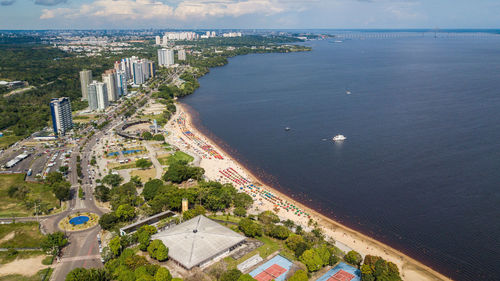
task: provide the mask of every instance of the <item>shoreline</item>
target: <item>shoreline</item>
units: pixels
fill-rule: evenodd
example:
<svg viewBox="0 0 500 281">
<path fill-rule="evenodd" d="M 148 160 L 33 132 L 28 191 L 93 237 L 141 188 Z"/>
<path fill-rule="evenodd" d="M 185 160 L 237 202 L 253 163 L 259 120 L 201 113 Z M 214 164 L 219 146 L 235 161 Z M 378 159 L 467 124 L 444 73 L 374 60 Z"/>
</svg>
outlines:
<svg viewBox="0 0 500 281">
<path fill-rule="evenodd" d="M 231 182 L 219 175 L 221 168 L 225 168 L 218 163 L 234 166 L 237 181 L 241 173 L 241 178 L 249 179 L 251 183 L 261 187 L 263 191 L 275 195 L 279 200 L 268 202 L 255 196 L 259 211 L 279 209 L 278 216 L 282 219 L 290 219 L 308 229 L 309 217 L 318 223 L 318 227 L 322 230 L 326 237 L 341 243 L 335 243 L 343 250 L 353 249 L 363 255 L 372 255 L 379 256 L 394 263 L 398 266 L 402 280 L 418 281 L 423 280 L 451 280 L 451 279 L 418 261 L 395 249 L 360 232 L 346 226 L 326 216 L 288 195 L 281 192 L 263 180 L 237 159 L 212 138 L 208 137 L 194 120 L 202 120 L 198 117 L 192 117 L 198 113 L 188 106 L 178 101 L 177 106 L 177 111 L 167 125 L 171 127 L 172 139 L 179 138 L 185 145 L 185 149 L 191 153 L 204 155 L 204 152 L 196 148 L 196 141 L 200 141 L 213 147 L 224 160 L 211 159 L 210 155 L 200 156 L 199 165 L 205 169 L 207 178 L 211 180 Z M 196 136 L 195 143 L 188 141 L 181 130 L 175 126 L 179 117 L 183 118 L 185 128 Z M 296 207 L 298 211 L 294 214 L 295 208 L 292 213 L 274 202 L 286 202 Z M 247 191 L 240 187 L 241 190 Z M 237 189 L 237 185 L 233 184 Z"/>
</svg>

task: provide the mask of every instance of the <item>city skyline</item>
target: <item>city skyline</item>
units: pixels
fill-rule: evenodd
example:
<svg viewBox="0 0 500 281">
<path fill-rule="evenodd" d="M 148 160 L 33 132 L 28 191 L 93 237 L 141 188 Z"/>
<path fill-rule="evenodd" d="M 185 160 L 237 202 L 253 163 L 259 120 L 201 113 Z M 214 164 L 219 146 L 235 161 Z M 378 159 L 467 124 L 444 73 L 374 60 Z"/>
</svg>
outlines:
<svg viewBox="0 0 500 281">
<path fill-rule="evenodd" d="M 311 1 L 297 0 L 176 0 L 167 1 L 139 0 L 85 0 L 81 1 L 49 0 L 24 1 L 20 0 L 1 0 L 0 5 L 0 16 L 4 19 L 0 25 L 0 29 L 99 29 L 132 28 L 169 28 L 186 29 L 209 28 L 219 29 L 224 28 L 248 29 L 301 28 L 329 28 L 333 29 L 354 28 L 497 28 L 500 21 L 500 3 L 492 0 L 486 0 L 471 5 L 470 1 L 462 0 L 457 1 L 403 0 L 318 0 Z"/>
</svg>

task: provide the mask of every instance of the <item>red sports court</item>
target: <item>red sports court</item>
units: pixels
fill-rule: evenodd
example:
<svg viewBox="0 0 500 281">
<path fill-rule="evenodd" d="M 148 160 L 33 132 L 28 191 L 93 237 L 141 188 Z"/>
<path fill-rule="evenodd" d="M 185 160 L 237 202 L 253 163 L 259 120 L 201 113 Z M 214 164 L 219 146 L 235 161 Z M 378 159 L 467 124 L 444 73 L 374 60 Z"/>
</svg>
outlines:
<svg viewBox="0 0 500 281">
<path fill-rule="evenodd" d="M 352 280 L 355 276 L 354 275 L 347 272 L 343 270 L 339 270 L 339 271 L 329 278 L 327 281 L 348 281 Z"/>
<path fill-rule="evenodd" d="M 275 279 L 287 271 L 288 270 L 276 264 L 274 264 L 269 267 L 254 277 L 252 277 L 258 281 L 270 281 Z"/>
</svg>

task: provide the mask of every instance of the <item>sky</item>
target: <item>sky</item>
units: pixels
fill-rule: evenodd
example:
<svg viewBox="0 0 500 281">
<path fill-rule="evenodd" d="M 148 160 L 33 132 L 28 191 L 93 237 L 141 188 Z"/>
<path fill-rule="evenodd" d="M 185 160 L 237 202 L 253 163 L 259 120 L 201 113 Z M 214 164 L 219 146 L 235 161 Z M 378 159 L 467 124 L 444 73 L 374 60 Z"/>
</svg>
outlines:
<svg viewBox="0 0 500 281">
<path fill-rule="evenodd" d="M 206 29 L 210 28 L 247 29 L 312 29 L 389 28 L 393 29 L 404 28 L 500 28 L 500 0 L 0 0 L 0 29 L 132 29 L 153 28 Z"/>
</svg>

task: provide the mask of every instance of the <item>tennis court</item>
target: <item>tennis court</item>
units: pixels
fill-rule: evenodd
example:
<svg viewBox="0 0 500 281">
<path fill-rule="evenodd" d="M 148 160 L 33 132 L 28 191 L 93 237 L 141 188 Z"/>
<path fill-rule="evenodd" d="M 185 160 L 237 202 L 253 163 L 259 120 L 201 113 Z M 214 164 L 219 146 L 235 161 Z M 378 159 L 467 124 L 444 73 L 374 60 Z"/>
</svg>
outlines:
<svg viewBox="0 0 500 281">
<path fill-rule="evenodd" d="M 258 281 L 268 281 L 272 280 L 281 281 L 285 281 L 286 274 L 294 264 L 287 259 L 279 255 L 278 255 L 273 258 L 260 266 L 256 269 L 249 273 L 251 276 Z"/>
<path fill-rule="evenodd" d="M 356 268 L 342 262 L 337 265 L 337 266 L 330 270 L 325 274 L 315 281 L 361 281 L 361 274 L 360 270 Z"/>
</svg>

